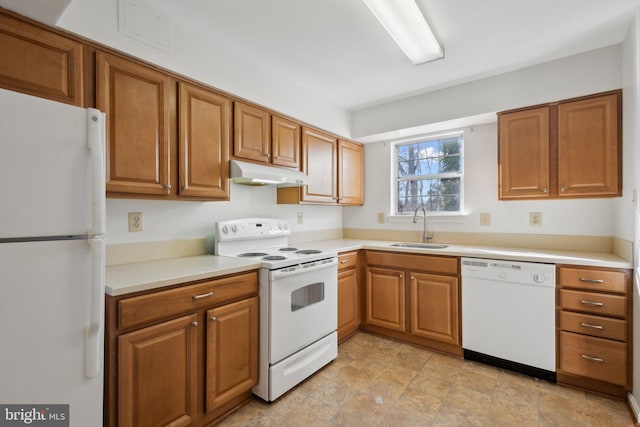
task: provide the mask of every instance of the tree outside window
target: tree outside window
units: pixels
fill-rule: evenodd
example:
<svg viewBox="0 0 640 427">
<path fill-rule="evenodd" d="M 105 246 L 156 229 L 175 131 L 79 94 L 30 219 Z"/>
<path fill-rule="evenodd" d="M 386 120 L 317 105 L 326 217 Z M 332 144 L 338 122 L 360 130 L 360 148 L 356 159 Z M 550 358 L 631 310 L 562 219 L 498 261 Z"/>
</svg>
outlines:
<svg viewBox="0 0 640 427">
<path fill-rule="evenodd" d="M 396 179 L 396 215 L 412 214 L 416 208 L 422 206 L 430 213 L 453 213 L 462 211 L 462 190 L 461 185 L 463 173 L 462 156 L 463 138 L 462 134 L 456 134 L 415 142 L 396 145 L 397 174 Z"/>
</svg>

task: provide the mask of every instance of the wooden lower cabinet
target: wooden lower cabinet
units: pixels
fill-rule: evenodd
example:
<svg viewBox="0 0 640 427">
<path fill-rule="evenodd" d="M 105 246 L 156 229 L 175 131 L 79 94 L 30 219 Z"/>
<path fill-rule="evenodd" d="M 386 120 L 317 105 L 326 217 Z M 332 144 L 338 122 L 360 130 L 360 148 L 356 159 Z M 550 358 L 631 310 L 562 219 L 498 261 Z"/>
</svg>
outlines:
<svg viewBox="0 0 640 427">
<path fill-rule="evenodd" d="M 361 329 L 457 355 L 462 355 L 460 324 L 460 287 L 458 259 L 454 257 L 441 257 L 425 255 L 414 255 L 375 251 L 366 251 L 365 296 L 365 312 Z"/>
<path fill-rule="evenodd" d="M 251 298 L 210 310 L 206 314 L 207 323 L 206 340 L 206 411 L 210 412 L 257 384 L 258 372 L 258 297 Z"/>
<path fill-rule="evenodd" d="M 360 284 L 358 270 L 358 252 L 350 252 L 339 255 L 338 286 L 338 341 L 341 342 L 357 331 L 361 322 L 360 307 L 361 304 L 360 299 Z"/>
<path fill-rule="evenodd" d="M 377 326 L 391 330 L 405 332 L 405 291 L 404 276 L 403 272 L 389 269 L 373 268 L 367 268 L 366 277 L 366 310 L 365 323 L 369 325 Z"/>
<path fill-rule="evenodd" d="M 411 306 L 410 333 L 413 335 L 457 345 L 459 342 L 458 319 L 459 315 L 458 310 L 458 281 L 456 277 L 445 276 L 412 272 L 410 276 L 410 295 Z"/>
<path fill-rule="evenodd" d="M 197 352 L 197 316 L 193 314 L 123 335 L 118 338 L 119 367 L 118 374 L 118 425 L 123 427 L 130 426 L 156 426 L 163 425 L 186 426 L 191 424 L 196 416 L 197 372 L 196 362 Z"/>
<path fill-rule="evenodd" d="M 116 297 L 106 296 L 105 367 L 105 402 L 104 425 L 109 427 L 140 426 L 202 426 L 211 424 L 250 399 L 252 387 L 258 382 L 258 299 L 257 273 L 254 271 L 211 280 L 206 280 L 169 289 Z M 119 319 L 125 314 L 130 319 L 132 309 L 155 304 L 159 309 L 148 308 L 135 322 Z"/>
<path fill-rule="evenodd" d="M 632 289 L 631 270 L 575 266 L 557 266 L 557 382 L 623 398 L 631 388 L 632 334 Z"/>
</svg>

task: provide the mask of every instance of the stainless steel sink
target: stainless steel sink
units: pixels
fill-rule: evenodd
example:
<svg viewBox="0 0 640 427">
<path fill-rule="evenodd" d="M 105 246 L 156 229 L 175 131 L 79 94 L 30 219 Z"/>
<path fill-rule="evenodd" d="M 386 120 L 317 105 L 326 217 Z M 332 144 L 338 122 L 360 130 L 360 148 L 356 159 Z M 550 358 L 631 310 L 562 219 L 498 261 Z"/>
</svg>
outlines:
<svg viewBox="0 0 640 427">
<path fill-rule="evenodd" d="M 448 247 L 448 245 L 441 244 L 421 243 L 417 243 L 404 242 L 400 243 L 395 243 L 390 245 L 390 246 L 399 247 L 418 248 L 427 249 L 440 249 Z"/>
</svg>

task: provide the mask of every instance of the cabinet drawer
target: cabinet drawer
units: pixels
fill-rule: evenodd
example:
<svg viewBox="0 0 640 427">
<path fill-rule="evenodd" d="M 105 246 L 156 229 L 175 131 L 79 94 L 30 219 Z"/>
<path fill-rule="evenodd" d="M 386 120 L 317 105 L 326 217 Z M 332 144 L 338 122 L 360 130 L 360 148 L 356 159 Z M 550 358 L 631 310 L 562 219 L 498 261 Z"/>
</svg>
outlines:
<svg viewBox="0 0 640 427">
<path fill-rule="evenodd" d="M 560 328 L 563 330 L 589 335 L 612 339 L 620 341 L 626 341 L 627 333 L 627 322 L 623 320 L 609 318 L 605 317 L 562 311 L 560 314 Z"/>
<path fill-rule="evenodd" d="M 181 313 L 255 294 L 257 293 L 257 272 L 244 274 L 200 283 L 125 299 L 118 302 L 118 328 L 126 328 L 169 317 Z"/>
<path fill-rule="evenodd" d="M 399 269 L 405 269 L 453 275 L 457 275 L 458 269 L 458 259 L 454 257 L 402 254 L 395 252 L 366 251 L 366 261 L 368 265 L 372 265 L 396 268 Z"/>
<path fill-rule="evenodd" d="M 561 308 L 567 310 L 572 310 L 607 316 L 626 317 L 626 298 L 622 296 L 611 295 L 562 289 L 561 292 Z"/>
<path fill-rule="evenodd" d="M 574 287 L 589 290 L 595 290 L 622 293 L 626 293 L 626 274 L 619 271 L 613 271 L 560 267 L 558 270 L 559 274 L 558 280 L 558 284 L 564 287 Z"/>
<path fill-rule="evenodd" d="M 566 372 L 619 385 L 626 386 L 627 370 L 627 344 L 600 338 L 590 337 L 567 332 L 560 332 L 560 364 L 559 368 Z"/>
<path fill-rule="evenodd" d="M 349 252 L 347 253 L 343 253 L 339 254 L 339 262 L 338 266 L 339 270 L 342 270 L 356 267 L 358 259 L 358 252 Z"/>
</svg>

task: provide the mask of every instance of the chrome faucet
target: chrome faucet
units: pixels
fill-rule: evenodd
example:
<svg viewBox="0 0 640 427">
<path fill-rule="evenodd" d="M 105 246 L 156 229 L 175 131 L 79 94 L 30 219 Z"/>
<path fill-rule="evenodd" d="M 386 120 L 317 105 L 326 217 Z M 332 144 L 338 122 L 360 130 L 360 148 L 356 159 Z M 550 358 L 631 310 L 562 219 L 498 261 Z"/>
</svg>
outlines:
<svg viewBox="0 0 640 427">
<path fill-rule="evenodd" d="M 422 209 L 423 217 L 423 241 L 424 243 L 428 243 L 431 238 L 432 240 L 433 236 L 433 232 L 429 234 L 427 231 L 427 216 L 425 208 L 421 205 L 422 206 L 418 206 L 415 210 L 413 219 L 413 223 L 417 223 L 418 221 L 418 211 Z"/>
</svg>

